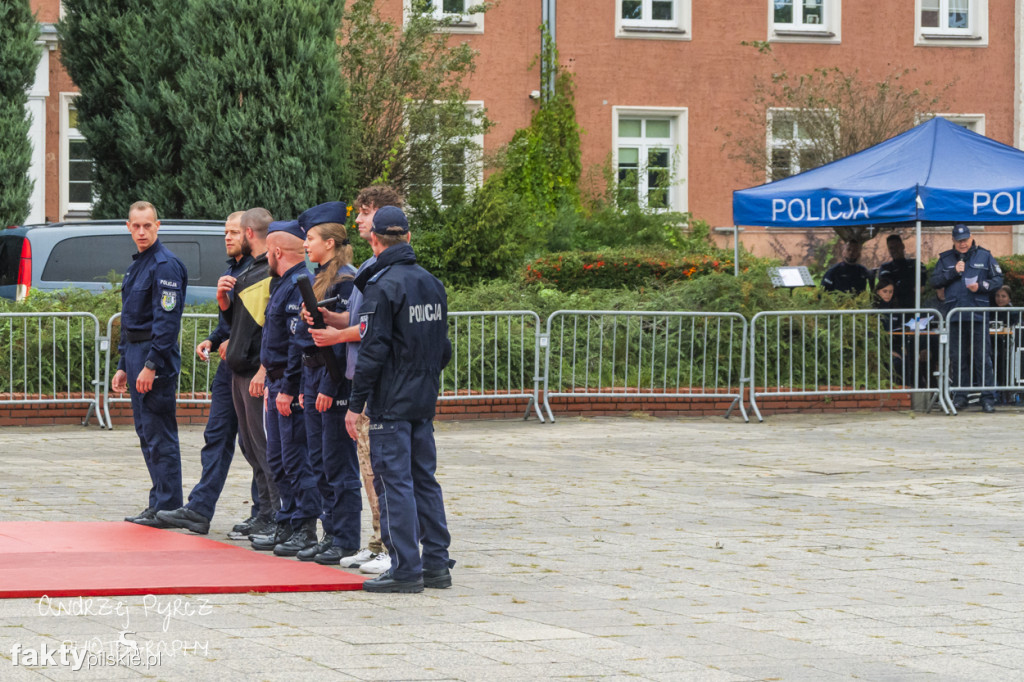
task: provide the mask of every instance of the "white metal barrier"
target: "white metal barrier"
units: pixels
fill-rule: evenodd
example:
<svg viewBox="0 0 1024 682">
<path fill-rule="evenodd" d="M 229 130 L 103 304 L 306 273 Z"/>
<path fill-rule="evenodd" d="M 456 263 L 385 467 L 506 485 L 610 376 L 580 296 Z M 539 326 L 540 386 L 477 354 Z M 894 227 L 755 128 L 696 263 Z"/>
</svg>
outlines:
<svg viewBox="0 0 1024 682">
<path fill-rule="evenodd" d="M 759 420 L 763 421 L 757 402 L 759 397 L 782 396 L 830 396 L 848 394 L 896 394 L 917 393 L 932 396 L 948 412 L 941 395 L 942 386 L 944 329 L 942 315 L 935 309 L 816 311 L 775 311 L 757 313 L 750 322 L 750 403 Z"/>
<path fill-rule="evenodd" d="M 178 339 L 181 356 L 181 370 L 178 376 L 177 401 L 201 404 L 210 404 L 209 393 L 219 359 L 216 354 L 212 354 L 208 363 L 199 359 L 195 352 L 196 346 L 210 335 L 217 325 L 219 315 L 186 313 L 182 317 L 182 323 Z M 109 341 L 105 359 L 103 387 L 103 411 L 105 415 L 107 428 L 112 428 L 110 413 L 110 403 L 131 403 L 127 393 L 112 397 L 110 393 L 111 365 L 112 358 L 116 358 L 121 313 L 117 313 L 108 320 L 106 331 Z"/>
<path fill-rule="evenodd" d="M 448 316 L 449 338 L 452 344 L 452 359 L 442 373 L 439 401 L 477 401 L 497 398 L 528 400 L 523 419 L 527 419 L 532 406 L 540 422 L 546 421 L 540 409 L 539 393 L 541 384 L 539 338 L 541 325 L 539 316 L 533 311 L 486 311 L 450 312 Z"/>
<path fill-rule="evenodd" d="M 549 398 L 586 395 L 600 397 L 641 397 L 711 399 L 733 398 L 725 418 L 738 406 L 744 419 L 748 419 L 743 403 L 743 391 L 747 330 L 747 320 L 737 313 L 604 311 L 562 310 L 549 316 L 541 345 L 545 348 L 544 403 L 549 418 L 554 421 Z"/>
<path fill-rule="evenodd" d="M 943 393 L 954 413 L 974 400 L 981 402 L 1010 402 L 1018 394 L 1024 394 L 1024 367 L 1021 360 L 1024 355 L 1024 307 L 990 307 L 986 308 L 954 308 L 947 313 L 944 326 L 948 337 L 943 365 Z"/>
<path fill-rule="evenodd" d="M 82 423 L 87 424 L 94 413 L 100 426 L 104 425 L 100 407 L 100 360 L 101 342 L 99 322 L 91 313 L 67 312 L 63 313 L 4 313 L 0 314 L 0 381 L 0 404 L 15 405 L 84 403 L 89 407 Z"/>
</svg>

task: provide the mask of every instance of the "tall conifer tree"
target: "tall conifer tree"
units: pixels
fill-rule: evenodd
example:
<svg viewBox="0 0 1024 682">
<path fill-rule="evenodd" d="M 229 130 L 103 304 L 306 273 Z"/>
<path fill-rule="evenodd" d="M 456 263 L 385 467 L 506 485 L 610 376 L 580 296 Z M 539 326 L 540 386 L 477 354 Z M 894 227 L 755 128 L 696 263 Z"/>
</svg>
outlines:
<svg viewBox="0 0 1024 682">
<path fill-rule="evenodd" d="M 77 100 L 80 126 L 96 164 L 95 185 L 100 197 L 94 217 L 121 216 L 132 201 L 143 199 L 156 203 L 163 217 L 221 218 L 231 211 L 262 204 L 279 216 L 292 216 L 313 203 L 344 198 L 351 188 L 347 167 L 348 139 L 346 92 L 339 74 L 336 37 L 344 4 L 329 0 L 65 0 L 66 17 L 59 26 L 63 60 L 81 92 Z"/>
<path fill-rule="evenodd" d="M 31 11 L 28 0 L 0 0 L 0 26 L 5 27 L 0 42 L 0 226 L 23 223 L 28 214 L 32 183 L 28 176 L 31 159 L 32 147 L 29 139 L 30 119 L 26 109 L 28 99 L 27 90 L 33 82 L 41 48 L 34 43 L 39 34 L 39 28 Z"/>
</svg>

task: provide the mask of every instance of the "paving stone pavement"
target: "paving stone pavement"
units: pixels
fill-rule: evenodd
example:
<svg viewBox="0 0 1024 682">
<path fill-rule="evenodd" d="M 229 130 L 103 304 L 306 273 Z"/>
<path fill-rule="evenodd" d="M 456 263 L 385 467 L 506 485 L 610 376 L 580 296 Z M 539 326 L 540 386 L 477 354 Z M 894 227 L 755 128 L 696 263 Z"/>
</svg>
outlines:
<svg viewBox="0 0 1024 682">
<path fill-rule="evenodd" d="M 747 680 L 1024 680 L 1024 595 L 1020 413 L 1006 409 L 992 416 L 969 412 L 956 417 L 907 413 L 773 416 L 761 425 L 714 418 L 657 420 L 641 417 L 519 422 L 438 423 L 439 476 L 446 495 L 456 566 L 453 588 L 414 595 L 376 595 L 359 592 L 113 597 L 105 605 L 123 613 L 49 616 L 41 600 L 0 600 L 0 680 L 96 680 L 145 678 L 175 680 L 529 680 L 554 679 L 742 681 Z M 0 520 L 116 520 L 142 506 L 149 481 L 131 428 L 0 428 Z M 13 648 L 113 642 L 125 631 L 141 646 L 160 655 L 146 665 L 24 667 L 13 660 Z M 226 532 L 247 513 L 248 471 L 239 455 L 208 537 L 228 542 Z M 182 431 L 186 490 L 197 479 L 201 429 Z"/>
</svg>

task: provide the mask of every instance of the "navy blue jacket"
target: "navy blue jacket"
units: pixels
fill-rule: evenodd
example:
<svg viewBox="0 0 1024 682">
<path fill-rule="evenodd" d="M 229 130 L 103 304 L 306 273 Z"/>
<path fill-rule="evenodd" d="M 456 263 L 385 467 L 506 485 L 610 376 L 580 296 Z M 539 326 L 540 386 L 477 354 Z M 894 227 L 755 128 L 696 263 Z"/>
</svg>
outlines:
<svg viewBox="0 0 1024 682">
<path fill-rule="evenodd" d="M 133 262 L 124 276 L 121 291 L 122 303 L 119 370 L 125 369 L 124 350 L 127 333 L 144 334 L 151 333 L 151 348 L 145 360 L 156 365 L 158 375 L 179 374 L 181 362 L 178 340 L 185 298 L 188 276 L 184 264 L 157 239 L 147 250 L 133 255 Z"/>
<path fill-rule="evenodd" d="M 302 348 L 296 336 L 296 332 L 301 324 L 301 294 L 296 283 L 296 276 L 307 273 L 305 262 L 300 262 L 284 273 L 271 295 L 267 306 L 261 346 L 260 361 L 269 374 L 284 369 L 284 381 L 279 390 L 291 396 L 297 396 L 300 390 L 302 367 Z"/>
<path fill-rule="evenodd" d="M 379 256 L 375 264 L 358 275 L 355 284 L 362 290 L 364 299 L 359 311 L 361 345 L 349 405 L 351 412 L 362 412 L 365 405 L 367 414 L 373 420 L 406 421 L 433 418 L 439 391 L 440 373 L 452 357 L 447 327 L 447 298 L 443 283 L 416 264 L 415 252 L 407 243 L 387 247 Z"/>
<path fill-rule="evenodd" d="M 208 337 L 212 344 L 211 350 L 217 350 L 222 343 L 230 337 L 230 319 L 225 315 L 224 311 L 219 311 L 218 325 L 211 333 Z M 232 257 L 227 260 L 228 268 L 221 276 L 230 276 L 236 278 L 252 264 L 253 260 L 252 255 L 245 255 L 237 261 Z M 234 295 L 234 291 L 230 291 L 228 295 L 229 299 L 233 299 Z"/>
<path fill-rule="evenodd" d="M 890 261 L 883 264 L 878 269 L 877 276 L 880 281 L 884 277 L 890 279 L 894 285 L 894 299 L 897 308 L 914 308 L 915 302 L 916 259 L 903 259 Z M 927 273 L 924 265 L 920 265 L 920 271 L 921 275 L 920 280 L 922 284 L 926 281 Z"/>
<path fill-rule="evenodd" d="M 930 278 L 933 288 L 945 288 L 945 302 L 952 308 L 989 307 L 991 295 L 1003 285 L 1003 275 L 1000 267 L 990 252 L 974 243 L 962 257 L 965 262 L 964 273 L 957 273 L 955 268 L 961 256 L 954 248 L 941 253 Z M 978 290 L 973 292 L 967 289 L 965 278 L 977 277 Z M 983 313 L 976 313 L 971 316 L 978 322 L 984 318 Z"/>
<path fill-rule="evenodd" d="M 338 279 L 330 286 L 323 298 L 339 297 L 335 303 L 326 309 L 340 313 L 347 311 L 349 298 L 353 289 L 353 277 L 355 270 L 349 265 L 339 270 L 338 276 L 345 279 Z M 324 372 L 318 387 L 304 387 L 305 392 L 315 394 L 320 393 L 335 398 L 343 398 L 348 397 L 339 395 L 341 386 L 331 378 L 329 372 Z M 319 352 L 309 331 L 310 327 L 301 320 L 296 336 L 304 355 L 313 355 Z M 330 347 L 335 356 L 335 361 L 340 371 L 344 374 L 346 369 L 346 344 L 342 343 Z"/>
</svg>

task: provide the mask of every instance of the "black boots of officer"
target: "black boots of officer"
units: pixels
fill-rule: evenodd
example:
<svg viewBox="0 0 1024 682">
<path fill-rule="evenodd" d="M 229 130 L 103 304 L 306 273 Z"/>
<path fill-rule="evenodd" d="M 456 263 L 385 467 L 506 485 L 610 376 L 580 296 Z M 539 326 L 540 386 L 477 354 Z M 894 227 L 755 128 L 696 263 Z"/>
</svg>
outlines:
<svg viewBox="0 0 1024 682">
<path fill-rule="evenodd" d="M 264 535 L 253 535 L 251 538 L 251 548 L 261 551 L 271 551 L 279 544 L 284 542 L 291 537 L 294 532 L 292 525 L 288 522 L 282 522 L 277 524 L 272 534 Z"/>
<path fill-rule="evenodd" d="M 329 549 L 333 544 L 333 537 L 329 534 L 325 533 L 319 543 L 307 547 L 299 551 L 295 556 L 301 561 L 313 561 L 317 555 Z"/>
<path fill-rule="evenodd" d="M 276 556 L 295 556 L 302 550 L 318 544 L 318 540 L 316 530 L 316 518 L 312 518 L 301 522 L 295 529 L 291 536 L 285 541 L 277 545 L 273 549 Z"/>
</svg>

